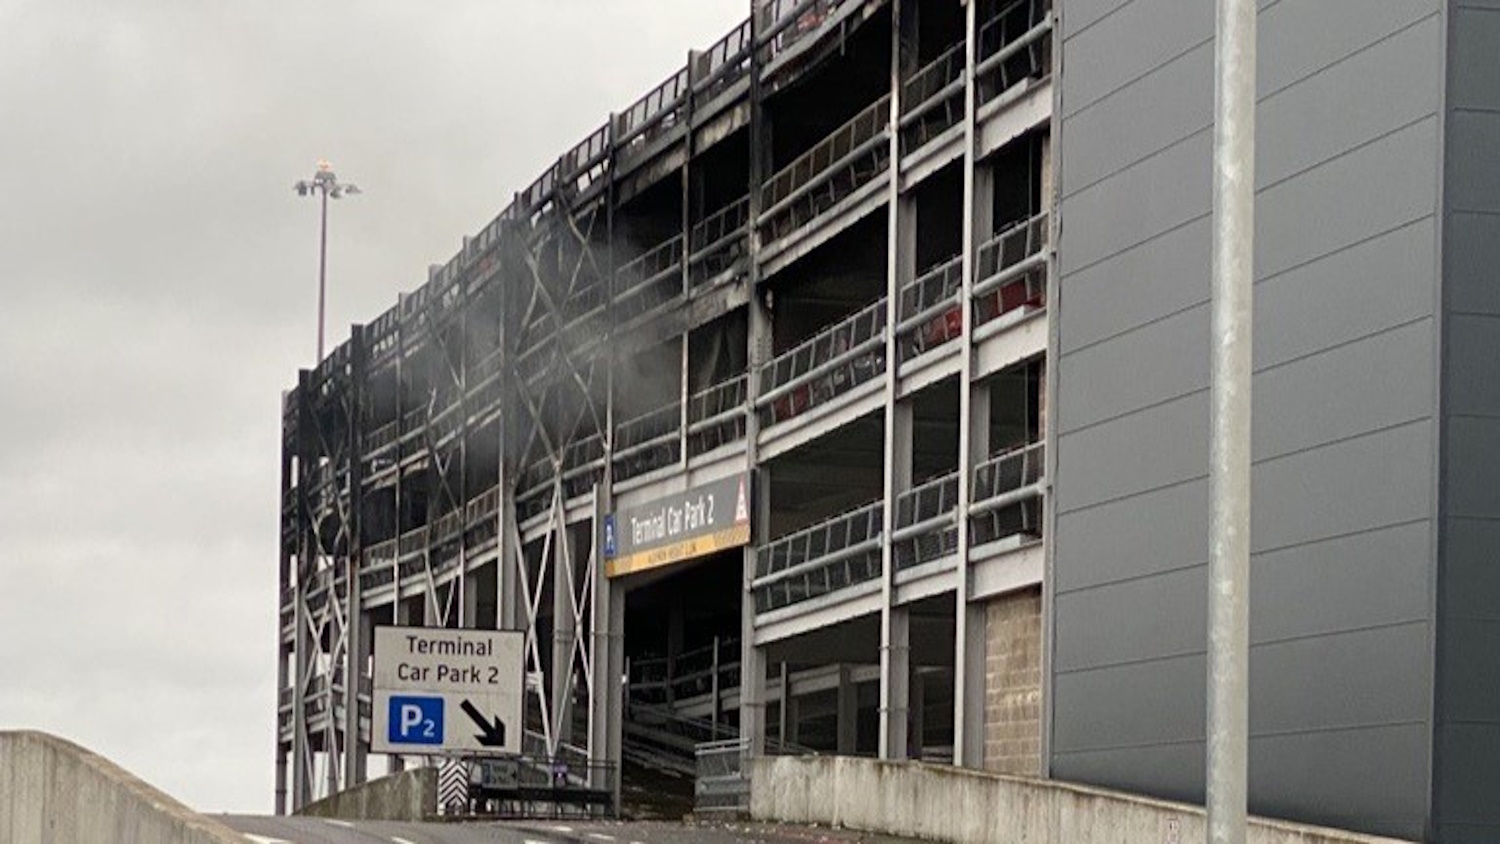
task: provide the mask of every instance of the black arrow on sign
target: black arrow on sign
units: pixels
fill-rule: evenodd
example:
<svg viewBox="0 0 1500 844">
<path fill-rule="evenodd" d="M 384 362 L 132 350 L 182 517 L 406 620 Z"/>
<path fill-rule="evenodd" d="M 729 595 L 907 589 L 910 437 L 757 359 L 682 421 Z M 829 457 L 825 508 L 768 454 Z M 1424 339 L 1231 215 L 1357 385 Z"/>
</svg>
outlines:
<svg viewBox="0 0 1500 844">
<path fill-rule="evenodd" d="M 486 719 L 481 713 L 469 700 L 465 699 L 461 704 L 461 708 L 482 731 L 475 736 L 482 746 L 489 747 L 502 747 L 505 743 L 505 725 L 497 716 L 491 721 Z"/>
</svg>

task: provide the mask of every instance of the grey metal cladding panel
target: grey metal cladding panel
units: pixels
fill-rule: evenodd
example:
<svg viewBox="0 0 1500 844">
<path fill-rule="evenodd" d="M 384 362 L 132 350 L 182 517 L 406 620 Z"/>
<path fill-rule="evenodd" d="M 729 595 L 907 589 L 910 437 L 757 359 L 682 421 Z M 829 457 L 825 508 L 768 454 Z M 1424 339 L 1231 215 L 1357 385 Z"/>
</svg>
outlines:
<svg viewBox="0 0 1500 844">
<path fill-rule="evenodd" d="M 1455 414 L 1500 417 L 1500 334 L 1500 316 L 1451 314 L 1446 323 L 1449 378 L 1446 411 Z M 1500 464 L 1491 468 L 1500 471 Z"/>
<path fill-rule="evenodd" d="M 1455 8 L 1450 59 L 1453 71 L 1447 93 L 1449 107 L 1458 109 L 1481 108 L 1494 108 L 1500 104 L 1500 73 L 1495 72 L 1495 58 L 1500 55 L 1500 2 L 1491 9 L 1467 8 L 1461 4 Z"/>
<path fill-rule="evenodd" d="M 1427 718 L 1432 690 L 1422 680 L 1431 675 L 1430 626 L 1422 621 L 1408 624 L 1323 635 L 1252 646 L 1250 662 L 1250 730 L 1252 736 L 1421 722 Z"/>
<path fill-rule="evenodd" d="M 1394 425 L 1433 415 L 1434 345 L 1432 320 L 1425 319 L 1312 355 L 1257 373 L 1254 383 L 1253 455 L 1256 460 L 1271 458 Z"/>
<path fill-rule="evenodd" d="M 1500 215 L 1450 212 L 1445 228 L 1445 280 L 1447 307 L 1454 312 L 1500 314 Z"/>
<path fill-rule="evenodd" d="M 1486 723 L 1500 726 L 1500 620 L 1476 620 L 1449 618 L 1444 620 L 1440 652 L 1438 656 L 1439 678 L 1440 721 Z"/>
<path fill-rule="evenodd" d="M 1442 583 L 1442 612 L 1447 617 L 1500 620 L 1500 520 L 1456 518 L 1447 518 L 1444 522 L 1446 544 Z"/>
<path fill-rule="evenodd" d="M 1057 422 L 1062 435 L 1170 399 L 1209 387 L 1210 346 L 1209 341 L 1210 315 L 1206 304 L 1167 317 L 1072 354 L 1064 355 L 1058 365 L 1058 405 L 1067 411 Z"/>
<path fill-rule="evenodd" d="M 1344 0 L 1338 3 L 1327 0 L 1283 0 L 1261 13 L 1259 24 L 1259 43 L 1263 45 L 1257 66 L 1258 90 L 1262 95 L 1274 92 L 1415 22 L 1440 10 L 1443 0 Z"/>
<path fill-rule="evenodd" d="M 1256 464 L 1252 494 L 1253 544 L 1257 549 L 1281 548 L 1325 538 L 1430 518 L 1433 481 L 1432 422 L 1425 420 Z"/>
<path fill-rule="evenodd" d="M 1132 0 L 1068 0 L 1065 5 L 1061 3 L 1057 4 L 1057 9 L 1061 16 L 1063 38 L 1069 38 L 1084 29 L 1095 24 L 1108 15 L 1115 12 Z"/>
<path fill-rule="evenodd" d="M 1211 271 L 1211 217 L 1203 217 L 1063 279 L 1057 311 L 1060 348 L 1063 354 L 1144 324 L 1156 318 L 1208 300 Z"/>
<path fill-rule="evenodd" d="M 1208 535 L 1207 478 L 1157 490 L 1072 513 L 1057 515 L 1054 576 L 1057 594 L 1105 583 L 1206 563 Z M 1080 483 L 1088 476 L 1080 475 Z"/>
<path fill-rule="evenodd" d="M 1211 128 L 1213 117 L 1213 92 L 1214 44 L 1206 42 L 1171 60 L 1101 100 L 1063 119 L 1062 136 L 1066 138 L 1060 188 L 1065 197 L 1192 134 Z"/>
<path fill-rule="evenodd" d="M 1429 217 L 1411 225 L 1342 250 L 1256 284 L 1254 353 L 1257 369 L 1274 366 L 1296 358 L 1432 314 L 1434 302 L 1432 278 L 1436 261 L 1436 217 Z"/>
<path fill-rule="evenodd" d="M 1442 77 L 1443 20 L 1436 15 L 1260 100 L 1257 116 L 1257 185 L 1272 184 L 1438 110 L 1439 87 Z M 1346 8 L 1339 17 L 1341 22 L 1350 18 Z"/>
<path fill-rule="evenodd" d="M 1138 662 L 1085 671 L 1054 674 L 1054 706 L 1053 749 L 1059 753 L 1084 750 L 1203 740 L 1205 733 L 1205 656 L 1197 654 L 1142 663 Z"/>
<path fill-rule="evenodd" d="M 1447 514 L 1453 516 L 1500 518 L 1500 418 L 1453 417 L 1448 420 L 1446 435 L 1448 448 L 1447 475 L 1445 482 Z"/>
<path fill-rule="evenodd" d="M 1194 567 L 1057 595 L 1054 606 L 1057 633 L 1053 670 L 1063 672 L 1154 658 L 1202 653 L 1206 643 L 1207 566 Z"/>
<path fill-rule="evenodd" d="M 1446 200 L 1450 210 L 1500 212 L 1500 112 L 1454 111 L 1448 117 L 1448 174 Z"/>
<path fill-rule="evenodd" d="M 1064 115 L 1069 114 L 1101 98 L 1128 81 L 1139 77 L 1214 35 L 1213 5 L 1204 3 L 1184 3 L 1179 0 L 1133 0 L 1129 4 L 1075 35 L 1069 35 L 1065 48 L 1065 72 L 1060 75 Z"/>
<path fill-rule="evenodd" d="M 1252 644 L 1427 619 L 1430 613 L 1429 583 L 1432 523 L 1422 521 L 1254 554 L 1252 558 L 1250 635 Z"/>
<path fill-rule="evenodd" d="M 1158 405 L 1116 420 L 1058 438 L 1058 458 L 1057 511 L 1061 513 L 1207 475 L 1209 396 L 1207 389 Z"/>
<path fill-rule="evenodd" d="M 1500 839 L 1500 786 L 1500 767 L 1493 761 L 1500 757 L 1500 724 L 1441 724 L 1436 731 L 1436 754 L 1441 769 L 1438 775 L 1441 785 L 1437 793 L 1437 816 L 1444 825 L 1438 840 L 1445 842 L 1481 842 L 1491 844 Z"/>
<path fill-rule="evenodd" d="M 1255 814 L 1295 819 L 1387 835 L 1401 835 L 1419 840 L 1426 807 L 1428 755 L 1432 732 L 1425 723 L 1343 730 L 1329 730 L 1274 736 L 1252 736 L 1249 749 L 1250 809 Z"/>
<path fill-rule="evenodd" d="M 1115 174 L 1103 181 L 1075 194 L 1061 207 L 1064 221 L 1058 249 L 1064 285 L 1072 273 L 1211 212 L 1211 183 L 1208 177 L 1211 167 L 1212 133 L 1202 133 Z"/>
<path fill-rule="evenodd" d="M 1257 217 L 1256 269 L 1260 275 L 1269 276 L 1419 219 L 1435 211 L 1438 166 L 1437 141 L 1438 121 L 1434 117 L 1397 131 L 1259 193 Z"/>
<path fill-rule="evenodd" d="M 1205 744 L 1202 740 L 1186 743 L 1051 754 L 1051 777 L 1061 781 L 1085 783 L 1173 800 L 1202 805 L 1204 788 Z"/>
</svg>

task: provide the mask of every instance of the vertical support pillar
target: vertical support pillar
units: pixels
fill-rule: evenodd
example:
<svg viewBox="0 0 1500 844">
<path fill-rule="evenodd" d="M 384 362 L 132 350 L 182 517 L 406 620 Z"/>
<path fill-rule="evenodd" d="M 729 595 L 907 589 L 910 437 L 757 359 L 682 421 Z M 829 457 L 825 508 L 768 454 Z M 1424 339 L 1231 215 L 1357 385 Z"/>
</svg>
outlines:
<svg viewBox="0 0 1500 844">
<path fill-rule="evenodd" d="M 571 718 L 574 678 L 572 660 L 576 630 L 572 591 L 577 578 L 575 556 L 577 550 L 572 531 L 565 524 L 558 529 L 555 542 L 552 577 L 553 589 L 553 608 L 551 694 L 554 741 L 559 744 L 572 742 Z M 549 748 L 555 754 L 558 748 Z"/>
<path fill-rule="evenodd" d="M 882 587 L 880 656 L 879 757 L 885 759 L 905 758 L 908 741 L 910 650 L 908 611 L 895 606 L 895 558 L 892 537 L 896 522 L 896 503 L 901 491 L 910 485 L 911 407 L 898 402 L 899 348 L 893 327 L 899 320 L 900 287 L 914 272 L 915 227 L 912 203 L 901 198 L 899 174 L 900 155 L 899 122 L 901 103 L 901 69 L 903 61 L 902 24 L 908 17 L 901 0 L 891 2 L 891 62 L 889 67 L 890 107 L 888 117 L 890 171 L 887 202 L 887 325 L 885 329 L 885 410 L 882 533 Z"/>
<path fill-rule="evenodd" d="M 348 509 L 346 574 L 347 582 L 345 621 L 344 712 L 344 788 L 363 783 L 366 778 L 366 747 L 360 736 L 359 693 L 366 667 L 369 646 L 365 631 L 363 602 L 359 576 L 363 561 L 362 520 L 364 398 L 368 359 L 363 326 L 355 325 L 351 328 L 349 397 L 347 401 L 349 498 Z"/>
<path fill-rule="evenodd" d="M 913 671 L 910 675 L 910 688 L 909 692 L 910 704 L 910 734 L 908 738 L 909 758 L 920 760 L 924 757 L 925 731 L 925 677 L 921 672 Z"/>
<path fill-rule="evenodd" d="M 954 765 L 980 767 L 983 759 L 983 610 L 969 605 L 970 581 L 969 570 L 970 528 L 968 515 L 972 474 L 977 458 L 972 427 L 974 414 L 973 367 L 973 316 L 972 299 L 976 237 L 976 191 L 975 164 L 976 142 L 975 109 L 976 2 L 965 4 L 965 80 L 962 261 L 962 318 L 961 331 L 960 404 L 957 550 L 959 571 L 955 593 L 954 692 Z M 989 215 L 987 202 L 983 214 L 987 220 Z"/>
<path fill-rule="evenodd" d="M 836 750 L 839 755 L 853 755 L 857 751 L 858 721 L 858 701 L 857 688 L 852 679 L 850 666 L 842 663 L 839 667 L 836 712 Z"/>
<path fill-rule="evenodd" d="M 783 745 L 794 746 L 800 742 L 800 708 L 796 697 L 793 692 L 787 663 L 782 662 L 780 675 L 781 715 L 780 735 Z"/>
<path fill-rule="evenodd" d="M 312 788 L 313 758 L 306 715 L 307 700 L 305 696 L 311 673 L 311 649 L 313 644 L 308 632 L 310 619 L 307 604 L 308 583 L 316 564 L 316 533 L 307 492 L 314 476 L 310 450 L 306 446 L 309 427 L 312 423 L 310 410 L 311 372 L 302 369 L 299 373 L 297 435 L 295 441 L 298 469 L 297 487 L 298 553 L 296 563 L 294 601 L 295 605 L 293 722 L 294 726 L 292 761 L 292 808 L 294 812 L 311 802 Z"/>
<path fill-rule="evenodd" d="M 758 464 L 757 445 L 761 420 L 755 406 L 760 392 L 760 370 L 769 357 L 772 336 L 770 315 L 765 309 L 760 282 L 760 233 L 757 221 L 763 208 L 762 187 L 770 153 L 770 140 L 763 103 L 761 33 L 765 16 L 759 0 L 749 0 L 750 22 L 749 118 L 748 253 L 748 296 L 746 443 L 747 466 L 755 469 L 750 492 L 753 501 L 752 542 L 743 549 L 741 588 L 741 645 L 740 732 L 753 757 L 765 752 L 765 709 L 764 690 L 766 667 L 765 652 L 755 645 L 755 590 L 756 549 L 767 541 L 770 510 L 769 472 Z"/>
</svg>

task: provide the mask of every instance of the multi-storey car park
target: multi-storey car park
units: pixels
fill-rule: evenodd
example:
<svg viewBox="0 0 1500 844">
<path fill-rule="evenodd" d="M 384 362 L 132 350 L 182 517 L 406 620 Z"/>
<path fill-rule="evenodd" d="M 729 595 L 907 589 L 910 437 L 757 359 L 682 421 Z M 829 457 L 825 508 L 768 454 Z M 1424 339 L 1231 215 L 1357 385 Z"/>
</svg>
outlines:
<svg viewBox="0 0 1500 844">
<path fill-rule="evenodd" d="M 1131 0 L 755 0 L 751 17 L 562 156 L 421 285 L 300 377 L 283 402 L 277 810 L 366 779 L 371 626 L 393 624 L 526 630 L 526 749 L 539 755 L 690 768 L 694 743 L 740 737 L 755 751 L 873 754 L 1088 781 L 1196 800 L 1202 791 L 1213 4 Z M 1262 5 L 1251 730 L 1253 811 L 1450 841 L 1494 838 L 1500 771 L 1500 562 L 1500 449 L 1500 296 L 1492 267 L 1500 257 L 1500 91 L 1491 72 L 1500 14 L 1487 0 L 1270 0 Z"/>
</svg>

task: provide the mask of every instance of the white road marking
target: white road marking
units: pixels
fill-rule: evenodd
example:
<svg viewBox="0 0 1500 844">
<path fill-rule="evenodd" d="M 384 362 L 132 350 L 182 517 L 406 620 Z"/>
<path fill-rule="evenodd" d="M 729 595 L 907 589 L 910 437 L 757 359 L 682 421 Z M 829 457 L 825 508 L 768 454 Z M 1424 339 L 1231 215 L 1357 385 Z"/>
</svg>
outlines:
<svg viewBox="0 0 1500 844">
<path fill-rule="evenodd" d="M 325 823 L 338 826 L 345 828 L 353 828 L 354 824 L 350 822 L 336 819 L 324 819 Z"/>
<path fill-rule="evenodd" d="M 244 837 L 255 844 L 292 844 L 283 839 L 263 836 L 247 833 L 243 833 Z"/>
<path fill-rule="evenodd" d="M 523 844 L 550 844 L 550 842 L 543 841 L 534 839 L 523 839 Z"/>
<path fill-rule="evenodd" d="M 586 833 L 587 837 L 602 841 L 612 841 L 616 840 L 614 836 L 596 832 Z"/>
<path fill-rule="evenodd" d="M 574 831 L 572 827 L 559 825 L 550 827 L 553 831 L 566 834 L 571 833 Z"/>
<path fill-rule="evenodd" d="M 393 836 L 392 841 L 396 844 L 416 844 L 410 840 L 399 837 Z"/>
</svg>

